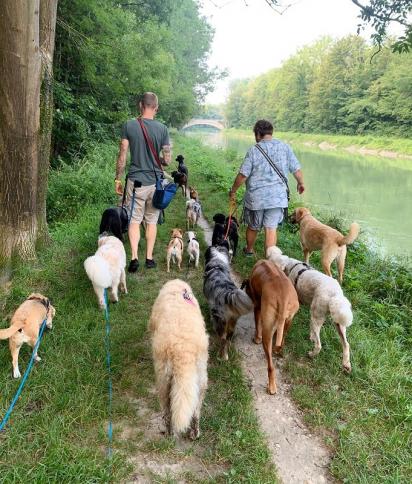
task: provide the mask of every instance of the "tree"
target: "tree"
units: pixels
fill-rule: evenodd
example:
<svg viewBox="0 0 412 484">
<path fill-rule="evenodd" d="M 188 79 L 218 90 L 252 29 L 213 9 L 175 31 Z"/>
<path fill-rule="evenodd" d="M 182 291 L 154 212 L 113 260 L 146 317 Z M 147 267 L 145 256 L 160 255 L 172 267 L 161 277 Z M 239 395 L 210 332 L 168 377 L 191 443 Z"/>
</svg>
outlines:
<svg viewBox="0 0 412 484">
<path fill-rule="evenodd" d="M 53 61 L 55 38 L 57 7 L 58 0 L 40 0 L 40 30 L 39 37 L 41 60 L 41 82 L 40 105 L 40 133 L 38 163 L 37 198 L 36 203 L 37 216 L 38 238 L 42 240 L 48 240 L 48 234 L 46 214 L 46 204 L 48 177 L 50 163 L 51 145 L 54 106 L 53 101 Z"/>
<path fill-rule="evenodd" d="M 3 0 L 0 18 L 0 70 L 3 74 L 0 86 L 0 281 L 4 283 L 10 276 L 10 262 L 14 253 L 25 258 L 34 257 L 37 235 L 37 217 L 36 208 L 37 204 L 38 164 L 38 141 L 40 125 L 40 79 L 41 61 L 39 37 L 39 0 Z"/>
</svg>

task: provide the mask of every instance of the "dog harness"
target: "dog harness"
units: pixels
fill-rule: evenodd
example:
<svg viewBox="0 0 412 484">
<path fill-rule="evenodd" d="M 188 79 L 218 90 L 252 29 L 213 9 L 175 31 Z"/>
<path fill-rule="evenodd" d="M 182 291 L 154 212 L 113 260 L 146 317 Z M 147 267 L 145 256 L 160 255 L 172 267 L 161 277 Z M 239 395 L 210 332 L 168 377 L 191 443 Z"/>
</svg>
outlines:
<svg viewBox="0 0 412 484">
<path fill-rule="evenodd" d="M 47 316 L 49 311 L 50 305 L 50 301 L 48 298 L 42 299 L 35 296 L 33 296 L 26 299 L 29 300 L 35 300 L 42 304 L 46 309 L 46 318 Z"/>
<path fill-rule="evenodd" d="M 193 300 L 193 294 L 188 292 L 185 288 L 182 294 L 184 300 L 188 303 L 192 305 L 196 305 L 195 304 Z"/>
<path fill-rule="evenodd" d="M 311 266 L 304 262 L 299 262 L 295 264 L 294 264 L 290 270 L 289 271 L 289 276 L 291 273 L 295 268 L 296 267 L 300 265 L 303 265 L 304 267 L 298 271 L 297 275 L 293 283 L 296 289 L 298 281 L 301 275 L 305 272 L 309 270 L 313 270 L 313 268 Z"/>
</svg>

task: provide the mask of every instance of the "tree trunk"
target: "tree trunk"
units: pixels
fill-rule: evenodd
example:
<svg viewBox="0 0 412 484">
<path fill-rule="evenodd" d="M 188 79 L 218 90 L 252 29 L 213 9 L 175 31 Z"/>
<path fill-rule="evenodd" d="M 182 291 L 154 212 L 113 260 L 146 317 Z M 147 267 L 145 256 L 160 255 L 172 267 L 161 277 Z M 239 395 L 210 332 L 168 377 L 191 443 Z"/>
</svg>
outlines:
<svg viewBox="0 0 412 484">
<path fill-rule="evenodd" d="M 10 264 L 12 256 L 16 254 L 23 258 L 31 258 L 35 256 L 35 244 L 37 235 L 36 196 L 38 177 L 38 147 L 40 112 L 39 108 L 40 98 L 40 73 L 41 61 L 39 47 L 39 0 L 2 0 L 0 15 L 0 70 L 1 74 L 0 91 L 0 283 L 10 276 Z"/>
<path fill-rule="evenodd" d="M 37 191 L 37 213 L 38 241 L 48 243 L 49 239 L 46 216 L 46 205 L 48 177 L 50 162 L 52 125 L 53 121 L 53 61 L 57 8 L 58 0 L 40 0 L 40 43 L 41 65 L 41 84 L 40 107 L 40 130 Z"/>
</svg>

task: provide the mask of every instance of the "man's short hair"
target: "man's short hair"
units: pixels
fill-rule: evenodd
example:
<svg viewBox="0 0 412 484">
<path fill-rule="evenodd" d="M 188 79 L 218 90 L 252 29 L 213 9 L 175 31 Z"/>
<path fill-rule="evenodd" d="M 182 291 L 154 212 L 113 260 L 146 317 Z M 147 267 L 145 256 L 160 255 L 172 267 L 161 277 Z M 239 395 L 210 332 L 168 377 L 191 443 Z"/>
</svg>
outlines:
<svg viewBox="0 0 412 484">
<path fill-rule="evenodd" d="M 264 120 L 258 120 L 255 124 L 253 129 L 255 136 L 260 135 L 258 136 L 262 137 L 266 135 L 272 135 L 273 133 L 273 126 L 270 121 Z"/>
<path fill-rule="evenodd" d="M 158 99 L 157 95 L 152 92 L 145 92 L 142 96 L 140 100 L 141 103 L 143 108 L 151 108 L 153 109 L 158 107 Z"/>
</svg>

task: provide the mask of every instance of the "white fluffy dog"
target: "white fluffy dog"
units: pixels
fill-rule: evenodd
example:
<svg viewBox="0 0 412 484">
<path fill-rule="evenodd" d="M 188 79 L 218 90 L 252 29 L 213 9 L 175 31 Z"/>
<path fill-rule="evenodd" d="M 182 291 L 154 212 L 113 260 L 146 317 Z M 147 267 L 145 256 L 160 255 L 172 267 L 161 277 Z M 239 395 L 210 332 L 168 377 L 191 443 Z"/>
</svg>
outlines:
<svg viewBox="0 0 412 484">
<path fill-rule="evenodd" d="M 342 363 L 344 371 L 351 372 L 350 355 L 350 347 L 346 337 L 346 329 L 352 324 L 353 316 L 350 302 L 343 294 L 341 287 L 336 280 L 314 269 L 301 261 L 282 255 L 282 251 L 277 246 L 272 246 L 267 249 L 267 258 L 284 271 L 294 285 L 298 295 L 300 302 L 306 305 L 310 305 L 311 317 L 311 333 L 310 337 L 314 344 L 314 348 L 308 355 L 312 357 L 317 355 L 321 351 L 320 331 L 325 321 L 327 314 L 330 313 L 332 319 L 337 329 L 341 342 L 343 350 L 343 358 Z"/>
<path fill-rule="evenodd" d="M 104 235 L 98 238 L 98 249 L 95 255 L 87 258 L 84 263 L 84 267 L 87 274 L 93 285 L 99 304 L 103 310 L 106 306 L 104 296 L 104 289 L 109 288 L 111 302 L 118 302 L 118 291 L 119 287 L 126 295 L 127 293 L 125 268 L 126 264 L 126 253 L 122 242 L 117 237 Z"/>
<path fill-rule="evenodd" d="M 186 217 L 187 229 L 189 229 L 191 224 L 193 228 L 194 227 L 196 226 L 200 217 L 201 211 L 201 205 L 198 201 L 193 199 L 189 199 L 186 203 Z"/>
<path fill-rule="evenodd" d="M 188 243 L 187 250 L 189 257 L 189 263 L 194 261 L 196 269 L 198 267 L 199 261 L 199 256 L 200 252 L 199 245 L 198 241 L 197 241 L 195 232 L 191 231 L 187 231 Z"/>
<path fill-rule="evenodd" d="M 176 279 L 168 282 L 163 286 L 153 306 L 149 324 L 149 328 L 152 339 L 152 352 L 159 396 L 168 434 L 177 435 L 186 431 L 190 428 L 189 435 L 193 440 L 199 436 L 199 425 L 200 411 L 207 385 L 208 337 L 199 305 L 188 284 L 181 280 Z"/>
</svg>

